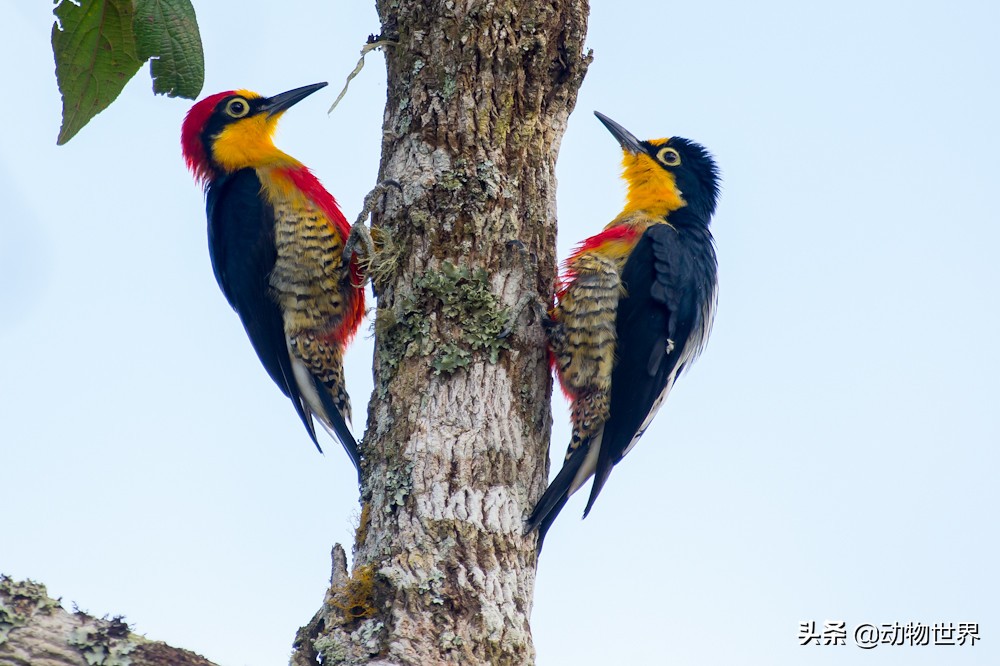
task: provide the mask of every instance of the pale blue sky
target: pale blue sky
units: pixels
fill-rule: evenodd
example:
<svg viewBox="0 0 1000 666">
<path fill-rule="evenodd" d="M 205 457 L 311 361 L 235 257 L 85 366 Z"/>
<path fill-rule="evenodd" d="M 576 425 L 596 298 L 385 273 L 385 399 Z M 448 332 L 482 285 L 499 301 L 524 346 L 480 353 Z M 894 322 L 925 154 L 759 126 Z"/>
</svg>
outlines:
<svg viewBox="0 0 1000 666">
<path fill-rule="evenodd" d="M 715 224 L 721 279 L 719 314 L 708 350 L 677 387 L 638 447 L 614 472 L 591 517 L 580 523 L 586 492 L 571 502 L 547 538 L 532 617 L 539 664 L 1000 664 L 997 508 L 1000 430 L 997 181 L 1000 5 L 992 2 L 667 2 L 594 0 L 588 43 L 596 54 L 564 141 L 559 164 L 559 256 L 614 217 L 623 199 L 617 144 L 591 113 L 600 109 L 642 138 L 682 135 L 707 145 L 723 168 L 724 188 Z M 44 581 L 52 593 L 99 615 L 123 613 L 137 630 L 232 666 L 285 664 L 294 633 L 321 603 L 332 541 L 350 542 L 357 508 L 350 464 L 333 441 L 318 456 L 287 401 L 266 376 L 214 282 L 207 254 L 203 200 L 179 157 L 179 126 L 190 102 L 153 97 L 145 70 L 126 88 L 121 99 L 64 147 L 55 147 L 60 113 L 49 43 L 49 4 L 2 1 L 5 104 L 0 105 L 0 190 L 7 212 L 0 219 L 0 465 L 5 499 L 0 536 L 0 572 Z M 367 35 L 379 30 L 372 2 L 196 2 L 209 65 L 205 93 L 242 86 L 270 94 L 324 79 L 333 85 L 295 108 L 283 121 L 279 145 L 314 168 L 351 218 L 376 177 L 385 67 L 376 52 L 332 117 L 325 114 Z M 970 647 L 798 647 L 798 621 L 847 623 L 980 622 L 981 642 Z M 371 341 L 363 338 L 348 353 L 348 383 L 360 423 L 371 385 Z M 568 438 L 565 404 L 556 398 L 553 444 L 558 461 Z"/>
</svg>

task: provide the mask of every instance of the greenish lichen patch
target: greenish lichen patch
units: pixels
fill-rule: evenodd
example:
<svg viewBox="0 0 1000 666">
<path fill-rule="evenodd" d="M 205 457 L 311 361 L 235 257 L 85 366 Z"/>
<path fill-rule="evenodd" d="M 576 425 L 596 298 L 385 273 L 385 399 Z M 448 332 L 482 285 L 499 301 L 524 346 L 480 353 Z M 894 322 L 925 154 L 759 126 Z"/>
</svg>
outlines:
<svg viewBox="0 0 1000 666">
<path fill-rule="evenodd" d="M 396 506 L 404 506 L 407 497 L 410 493 L 412 488 L 412 477 L 413 463 L 408 463 L 399 468 L 391 468 L 386 471 L 384 478 L 386 500 L 382 508 L 385 513 L 391 513 Z"/>
<path fill-rule="evenodd" d="M 3 598 L 0 598 L 0 646 L 6 642 L 11 631 L 16 628 L 23 625 L 26 620 L 25 616 L 15 611 L 12 607 L 7 604 Z"/>
<path fill-rule="evenodd" d="M 136 643 L 128 639 L 131 633 L 128 626 L 120 616 L 107 621 L 100 621 L 98 626 L 90 624 L 76 628 L 68 640 L 69 644 L 79 649 L 89 666 L 130 666 L 132 659 L 128 656 L 136 647 Z"/>
<path fill-rule="evenodd" d="M 48 596 L 45 586 L 30 580 L 16 581 L 5 575 L 0 575 L 0 645 L 6 642 L 11 631 L 16 628 L 25 624 L 31 616 L 37 613 L 44 614 L 49 614 L 56 608 L 60 607 L 60 602 Z"/>
<path fill-rule="evenodd" d="M 384 367 L 395 370 L 404 358 L 431 356 L 430 365 L 436 374 L 449 375 L 470 365 L 475 355 L 485 353 L 490 363 L 496 363 L 501 350 L 510 348 L 508 340 L 500 337 L 509 316 L 508 308 L 501 307 L 498 297 L 490 290 L 488 273 L 483 269 L 472 269 L 446 261 L 437 269 L 429 270 L 416 278 L 409 293 L 399 297 L 393 310 L 380 310 L 376 325 L 376 334 L 379 339 L 379 353 Z M 436 344 L 431 336 L 432 323 L 436 323 L 444 342 Z"/>
<path fill-rule="evenodd" d="M 443 374 L 450 374 L 460 368 L 467 366 L 471 359 L 471 352 L 461 347 L 454 343 L 449 342 L 439 346 L 439 352 L 433 360 L 431 366 L 438 375 Z"/>
<path fill-rule="evenodd" d="M 313 642 L 313 647 L 320 656 L 324 666 L 330 666 L 344 663 L 348 658 L 348 653 L 347 648 L 342 642 L 338 635 L 325 634 L 317 638 Z"/>
<path fill-rule="evenodd" d="M 466 174 L 459 170 L 451 170 L 442 173 L 439 180 L 439 185 L 444 189 L 450 191 L 460 190 L 464 189 L 467 178 Z"/>
<path fill-rule="evenodd" d="M 440 645 L 444 650 L 449 651 L 459 648 L 464 644 L 462 637 L 449 630 L 442 633 L 440 639 Z"/>
<path fill-rule="evenodd" d="M 32 611 L 37 610 L 47 612 L 60 605 L 58 601 L 50 598 L 44 585 L 30 580 L 16 581 L 5 575 L 0 575 L 0 598 L 7 598 L 14 604 L 18 606 L 26 605 L 31 606 Z"/>
<path fill-rule="evenodd" d="M 497 112 L 497 119 L 493 130 L 495 142 L 502 145 L 507 140 L 507 136 L 510 131 L 513 116 L 514 102 L 514 94 L 508 91 L 502 94 L 499 103 L 499 108 Z"/>
<path fill-rule="evenodd" d="M 373 656 L 379 654 L 382 648 L 381 644 L 385 626 L 383 622 L 375 619 L 370 619 L 361 623 L 355 631 L 348 633 L 340 629 L 319 637 L 313 641 L 313 646 L 320 657 L 321 663 L 325 666 L 329 666 L 350 662 L 352 655 L 349 646 L 353 645 L 359 648 L 355 653 L 360 652 Z"/>
<path fill-rule="evenodd" d="M 441 94 L 445 101 L 449 100 L 454 95 L 457 88 L 457 82 L 453 74 L 447 74 L 444 79 L 441 90 Z"/>
<path fill-rule="evenodd" d="M 417 589 L 420 594 L 429 595 L 431 604 L 441 605 L 444 603 L 443 594 L 443 584 L 446 579 L 444 573 L 436 569 L 432 569 L 425 577 L 423 577 L 417 585 Z"/>
<path fill-rule="evenodd" d="M 477 177 L 484 192 L 489 198 L 494 199 L 500 195 L 500 187 L 499 183 L 500 179 L 499 172 L 494 162 L 485 160 L 477 164 L 476 171 Z"/>
<path fill-rule="evenodd" d="M 417 209 L 408 212 L 407 218 L 407 222 L 412 229 L 417 230 L 423 230 L 431 220 L 430 214 L 426 211 Z"/>
<path fill-rule="evenodd" d="M 370 655 L 378 654 L 381 648 L 380 644 L 381 640 L 380 637 L 383 632 L 384 627 L 384 623 L 377 620 L 370 620 L 363 623 L 359 629 L 352 633 L 352 639 L 356 640 Z"/>
</svg>

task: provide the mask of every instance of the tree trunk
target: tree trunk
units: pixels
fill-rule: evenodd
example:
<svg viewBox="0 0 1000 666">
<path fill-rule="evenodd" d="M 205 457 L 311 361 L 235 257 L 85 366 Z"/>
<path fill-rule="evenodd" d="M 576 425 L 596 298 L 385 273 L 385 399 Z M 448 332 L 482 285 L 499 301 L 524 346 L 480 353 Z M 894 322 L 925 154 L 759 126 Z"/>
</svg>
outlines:
<svg viewBox="0 0 1000 666">
<path fill-rule="evenodd" d="M 399 181 L 403 193 L 391 192 L 372 226 L 379 250 L 371 267 L 377 292 L 375 382 L 363 445 L 362 516 L 355 543 L 353 571 L 348 575 L 344 553 L 335 549 L 333 582 L 321 611 L 299 632 L 293 664 L 360 664 L 531 664 L 535 658 L 529 624 L 535 574 L 535 536 L 523 536 L 523 519 L 547 481 L 551 383 L 543 330 L 528 307 L 507 337 L 500 335 L 517 302 L 534 295 L 549 299 L 555 272 L 556 194 L 555 165 L 560 142 L 591 56 L 583 52 L 588 7 L 587 0 L 377 0 L 388 71 L 380 178 Z"/>
</svg>

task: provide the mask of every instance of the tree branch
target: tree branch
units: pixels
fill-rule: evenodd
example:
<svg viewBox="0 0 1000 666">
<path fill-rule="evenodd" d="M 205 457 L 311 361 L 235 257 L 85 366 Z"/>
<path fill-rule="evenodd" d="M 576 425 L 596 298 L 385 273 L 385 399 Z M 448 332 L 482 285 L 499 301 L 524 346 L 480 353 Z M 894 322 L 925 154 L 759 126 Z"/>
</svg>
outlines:
<svg viewBox="0 0 1000 666">
<path fill-rule="evenodd" d="M 154 642 L 132 633 L 121 617 L 99 619 L 79 610 L 71 613 L 63 608 L 59 600 L 49 597 L 44 585 L 30 581 L 15 581 L 0 574 L 0 666 L 217 666 L 199 655 L 158 642 Z"/>
</svg>

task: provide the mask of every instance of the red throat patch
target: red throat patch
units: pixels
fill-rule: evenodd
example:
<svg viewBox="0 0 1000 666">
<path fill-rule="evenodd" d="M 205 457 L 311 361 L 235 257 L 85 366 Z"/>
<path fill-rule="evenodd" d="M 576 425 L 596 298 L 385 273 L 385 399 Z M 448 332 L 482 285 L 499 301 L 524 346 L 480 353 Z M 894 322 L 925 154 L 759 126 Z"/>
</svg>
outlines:
<svg viewBox="0 0 1000 666">
<path fill-rule="evenodd" d="M 601 253 L 601 248 L 612 243 L 621 243 L 630 244 L 635 241 L 638 231 L 630 225 L 623 224 L 607 229 L 584 240 L 563 263 L 557 286 L 556 298 L 561 299 L 567 286 L 576 276 L 572 268 L 573 261 L 585 253 L 592 252 Z"/>
</svg>

